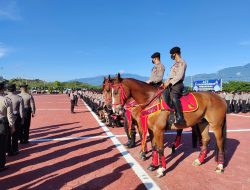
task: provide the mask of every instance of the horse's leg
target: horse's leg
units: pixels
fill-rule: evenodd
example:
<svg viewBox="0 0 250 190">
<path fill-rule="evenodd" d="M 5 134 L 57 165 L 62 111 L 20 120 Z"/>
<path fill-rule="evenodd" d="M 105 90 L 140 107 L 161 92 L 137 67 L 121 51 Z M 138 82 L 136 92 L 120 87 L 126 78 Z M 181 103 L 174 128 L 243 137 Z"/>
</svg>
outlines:
<svg viewBox="0 0 250 190">
<path fill-rule="evenodd" d="M 129 133 L 128 124 L 128 119 L 126 115 L 124 115 L 124 129 L 127 136 L 128 141 L 123 145 L 128 146 L 131 142 L 131 137 Z"/>
<path fill-rule="evenodd" d="M 159 161 L 160 161 L 158 170 L 157 171 L 157 177 L 163 177 L 164 175 L 164 173 L 166 169 L 166 160 L 164 154 L 164 128 L 159 127 L 157 128 L 156 128 L 154 132 L 155 140 L 159 156 Z"/>
<path fill-rule="evenodd" d="M 140 159 L 144 161 L 147 159 L 146 155 L 148 150 L 147 149 L 147 143 L 146 141 L 144 148 L 143 146 L 139 154 L 140 155 Z M 137 125 L 137 127 L 140 137 L 141 143 L 143 140 L 143 133 L 142 129 L 141 122 L 138 118 L 136 121 Z"/>
<path fill-rule="evenodd" d="M 137 127 L 140 137 L 141 142 L 142 144 L 143 138 L 143 130 L 140 116 L 141 110 L 141 109 L 139 106 L 138 108 L 134 108 L 131 113 L 132 115 L 133 120 L 136 122 Z M 141 159 L 143 160 L 143 161 L 147 159 L 146 157 L 147 151 L 147 143 L 145 142 L 144 148 L 143 146 L 139 154 Z"/>
<path fill-rule="evenodd" d="M 147 143 L 146 141 L 144 147 L 142 147 L 140 153 L 139 153 L 141 161 L 142 160 L 144 161 L 148 158 L 146 157 L 147 151 Z M 143 135 L 142 128 L 139 122 L 137 122 L 137 127 L 139 134 L 141 142 L 143 141 Z"/>
<path fill-rule="evenodd" d="M 182 133 L 183 131 L 183 129 L 179 129 L 178 128 L 177 133 L 175 140 L 172 144 L 171 148 L 172 150 L 172 154 L 174 154 L 177 147 L 178 148 L 180 146 Z"/>
<path fill-rule="evenodd" d="M 207 148 L 210 141 L 209 128 L 209 126 L 207 122 L 206 121 L 198 124 L 201 134 L 202 138 L 202 145 L 201 150 L 199 156 L 193 163 L 193 165 L 198 166 L 204 163 L 205 161 L 206 156 L 207 158 L 207 152 L 208 152 Z"/>
<path fill-rule="evenodd" d="M 144 147 L 145 148 L 142 148 L 139 154 L 140 155 L 140 159 L 144 161 L 148 158 L 146 157 L 147 151 L 147 142 Z M 140 137 L 142 143 L 142 134 L 140 134 Z"/>
<path fill-rule="evenodd" d="M 131 130 L 131 135 L 130 133 L 131 140 L 129 144 L 128 143 L 128 148 L 134 148 L 136 145 L 136 130 L 135 125 L 136 124 L 132 123 Z"/>
<path fill-rule="evenodd" d="M 147 156 L 146 156 L 148 152 L 148 148 L 147 143 L 146 141 L 144 147 L 143 146 L 140 152 L 140 157 L 144 162 L 147 158 Z M 154 147 L 152 142 L 153 136 L 153 134 L 151 130 L 149 128 L 148 130 L 149 136 L 152 147 L 152 148 L 152 152 L 154 148 L 153 147 Z M 140 134 L 141 142 L 142 140 L 142 134 Z"/>
<path fill-rule="evenodd" d="M 225 150 L 224 152 L 225 147 L 226 137 L 226 120 L 221 124 L 223 125 L 220 125 L 213 127 L 214 134 L 216 139 L 216 143 L 217 143 L 215 159 L 217 162 L 216 172 L 218 173 L 222 173 L 224 170 Z"/>
<path fill-rule="evenodd" d="M 152 162 L 148 168 L 148 170 L 153 171 L 157 169 L 159 164 L 158 159 L 159 161 L 157 148 L 156 144 L 155 139 L 155 133 L 150 129 L 148 129 L 149 134 L 152 139 L 151 141 L 152 147 Z"/>
</svg>

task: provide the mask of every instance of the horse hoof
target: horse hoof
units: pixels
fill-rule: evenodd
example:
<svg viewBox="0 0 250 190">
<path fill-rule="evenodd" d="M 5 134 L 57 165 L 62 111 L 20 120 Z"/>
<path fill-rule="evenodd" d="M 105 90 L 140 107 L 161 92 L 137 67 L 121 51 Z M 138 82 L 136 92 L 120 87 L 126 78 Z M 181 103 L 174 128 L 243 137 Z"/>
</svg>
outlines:
<svg viewBox="0 0 250 190">
<path fill-rule="evenodd" d="M 156 177 L 160 178 L 164 176 L 164 173 L 166 169 L 162 167 L 161 167 L 157 169 L 157 172 Z"/>
<path fill-rule="evenodd" d="M 150 171 L 154 171 L 159 167 L 151 165 L 150 165 L 147 169 Z"/>
<path fill-rule="evenodd" d="M 223 164 L 218 164 L 215 171 L 217 172 L 215 173 L 223 173 L 224 171 L 224 169 Z"/>
<path fill-rule="evenodd" d="M 146 161 L 146 156 L 140 156 L 140 158 L 142 161 Z"/>
<path fill-rule="evenodd" d="M 200 159 L 196 159 L 193 163 L 194 166 L 200 166 L 201 164 L 202 163 L 198 160 Z"/>
<path fill-rule="evenodd" d="M 140 159 L 144 161 L 146 160 L 146 153 L 145 152 L 141 152 L 140 155 Z"/>
<path fill-rule="evenodd" d="M 172 150 L 172 154 L 174 154 L 176 150 L 175 146 L 172 146 L 171 148 Z"/>
</svg>

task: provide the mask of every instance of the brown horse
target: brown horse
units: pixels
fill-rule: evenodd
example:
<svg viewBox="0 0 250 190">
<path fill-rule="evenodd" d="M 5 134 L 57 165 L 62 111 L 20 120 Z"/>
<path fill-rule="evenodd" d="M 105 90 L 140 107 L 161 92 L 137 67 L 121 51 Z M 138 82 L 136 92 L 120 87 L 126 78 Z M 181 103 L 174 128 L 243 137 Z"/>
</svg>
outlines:
<svg viewBox="0 0 250 190">
<path fill-rule="evenodd" d="M 211 127 L 215 135 L 217 146 L 217 152 L 215 158 L 217 162 L 216 172 L 223 172 L 224 168 L 225 147 L 226 135 L 226 104 L 224 100 L 214 93 L 207 92 L 197 93 L 193 93 L 197 101 L 199 106 L 196 111 L 184 113 L 186 124 L 181 126 L 171 125 L 171 129 L 183 129 L 198 124 L 202 135 L 202 149 L 198 159 L 195 160 L 193 164 L 198 165 L 202 164 L 207 154 L 207 146 L 210 140 L 209 131 L 209 126 Z M 161 98 L 156 98 L 157 93 L 157 89 L 144 82 L 129 78 L 122 79 L 119 73 L 113 81 L 112 90 L 112 104 L 116 104 L 118 102 L 122 102 L 125 104 L 128 99 L 132 97 L 139 105 L 138 112 L 141 112 L 144 109 L 155 103 L 159 103 Z M 157 172 L 159 177 L 163 177 L 166 167 L 166 163 L 164 155 L 164 133 L 167 121 L 170 115 L 170 111 L 166 110 L 161 110 L 147 119 L 147 123 L 149 131 L 153 136 L 153 151 L 152 155 L 153 159 L 149 169 L 154 171 L 158 166 L 158 157 L 160 154 L 160 166 Z M 141 115 L 139 113 L 135 114 L 135 116 Z"/>
<path fill-rule="evenodd" d="M 104 102 L 105 106 L 106 106 L 111 109 L 112 107 L 111 108 L 112 104 L 112 98 L 111 89 L 112 81 L 109 75 L 108 78 L 104 77 L 104 79 L 102 87 L 102 92 L 104 100 Z"/>
<path fill-rule="evenodd" d="M 139 118 L 134 114 L 138 112 L 139 111 L 135 110 L 139 108 L 133 105 L 135 104 L 131 104 L 132 101 L 134 101 L 131 97 L 128 101 L 127 99 L 126 108 L 126 113 L 127 115 L 129 128 L 131 129 L 131 128 L 133 124 L 136 125 L 140 136 L 142 139 L 142 131 L 141 122 Z M 111 89 L 113 84 L 114 78 L 111 78 L 110 75 L 106 78 L 105 76 L 104 79 L 102 89 L 105 105 L 108 107 L 112 106 L 112 96 Z M 115 103 L 117 104 L 113 104 L 113 112 L 118 114 L 120 113 L 120 109 L 123 109 L 122 104 L 124 103 L 120 102 Z M 146 157 L 147 149 L 145 146 L 140 152 L 140 157 L 142 160 L 146 160 Z M 128 133 L 130 133 L 129 131 Z"/>
<path fill-rule="evenodd" d="M 128 124 L 130 127 L 130 131 L 131 129 L 131 125 L 135 124 L 137 127 L 141 139 L 142 141 L 142 136 L 143 130 L 141 126 L 141 122 L 140 115 L 141 108 L 136 102 L 131 104 L 131 102 L 135 100 L 131 97 L 126 103 L 125 108 L 126 106 L 126 115 L 128 119 Z M 104 79 L 102 89 L 104 100 L 105 105 L 111 109 L 112 103 L 112 96 L 111 89 L 113 84 L 114 78 L 111 78 L 110 75 L 106 78 L 105 76 Z M 176 152 L 175 151 L 175 147 L 176 148 L 180 145 L 176 145 L 176 144 L 180 144 L 181 138 L 181 134 L 177 134 L 176 139 L 175 137 L 175 142 L 171 143 L 172 147 L 172 153 Z M 148 150 L 147 145 L 143 147 L 142 148 L 140 152 L 140 157 L 143 161 L 147 159 L 147 154 Z M 197 129 L 197 125 L 192 128 L 192 131 L 193 147 L 197 147 L 196 146 L 194 141 L 197 141 L 197 136 L 199 136 L 196 131 L 200 129 Z M 120 98 L 113 106 L 115 108 L 112 110 L 118 113 L 121 111 L 118 109 L 122 109 L 122 102 Z M 151 131 L 149 131 L 150 133 L 150 139 L 152 142 L 152 136 L 153 136 Z M 106 118 L 107 122 L 110 119 Z"/>
</svg>

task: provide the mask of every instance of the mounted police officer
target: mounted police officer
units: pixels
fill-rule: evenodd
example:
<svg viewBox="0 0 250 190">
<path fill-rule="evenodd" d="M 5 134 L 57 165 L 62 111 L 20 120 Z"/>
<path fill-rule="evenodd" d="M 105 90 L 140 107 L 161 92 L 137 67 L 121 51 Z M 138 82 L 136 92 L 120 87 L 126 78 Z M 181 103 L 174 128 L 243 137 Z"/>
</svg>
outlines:
<svg viewBox="0 0 250 190">
<path fill-rule="evenodd" d="M 28 144 L 29 142 L 29 132 L 31 120 L 31 116 L 34 117 L 35 111 L 36 111 L 34 99 L 32 95 L 28 93 L 28 85 L 26 84 L 22 84 L 21 86 L 20 84 L 21 91 L 22 92 L 18 95 L 22 97 L 24 104 L 24 123 L 21 128 L 20 135 L 20 143 L 23 144 Z"/>
<path fill-rule="evenodd" d="M 0 82 L 0 172 L 6 169 L 5 165 L 6 163 L 6 158 L 7 136 L 9 132 L 14 133 L 15 129 L 14 128 L 14 118 L 13 114 L 12 103 L 10 99 L 6 97 L 4 97 L 4 90 L 5 86 L 4 82 Z"/>
<path fill-rule="evenodd" d="M 150 78 L 147 82 L 148 83 L 156 87 L 159 87 L 162 83 L 165 70 L 165 68 L 163 64 L 161 63 L 160 58 L 160 54 L 159 52 L 155 52 L 151 57 L 152 59 L 152 63 L 155 65 L 152 70 Z"/>
<path fill-rule="evenodd" d="M 12 101 L 13 115 L 14 113 L 15 122 L 14 127 L 15 125 L 15 131 L 12 135 L 10 134 L 9 133 L 8 142 L 8 146 L 9 144 L 8 151 L 8 155 L 15 155 L 19 153 L 18 145 L 18 141 L 20 137 L 20 132 L 21 126 L 24 122 L 24 105 L 23 100 L 20 96 L 16 94 L 16 85 L 14 84 L 9 84 L 7 88 L 8 90 L 8 95 L 5 96 L 10 99 Z"/>
<path fill-rule="evenodd" d="M 172 66 L 169 78 L 166 80 L 162 86 L 165 88 L 170 87 L 170 98 L 173 104 L 174 109 L 176 114 L 176 120 L 175 124 L 185 124 L 182 107 L 180 100 L 181 95 L 182 97 L 182 92 L 184 88 L 183 80 L 184 82 L 186 68 L 187 66 L 185 62 L 181 57 L 181 51 L 179 47 L 175 47 L 170 50 L 171 58 L 171 59 L 175 61 L 173 66 Z M 166 89 L 163 94 L 165 101 L 167 100 L 168 93 Z"/>
</svg>

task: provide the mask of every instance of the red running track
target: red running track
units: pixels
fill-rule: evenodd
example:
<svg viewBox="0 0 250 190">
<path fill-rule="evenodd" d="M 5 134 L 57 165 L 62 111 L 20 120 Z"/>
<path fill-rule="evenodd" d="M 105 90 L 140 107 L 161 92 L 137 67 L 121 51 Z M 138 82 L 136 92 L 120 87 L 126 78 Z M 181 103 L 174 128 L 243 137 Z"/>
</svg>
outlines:
<svg viewBox="0 0 250 190">
<path fill-rule="evenodd" d="M 174 155 L 170 155 L 170 149 L 166 147 L 165 152 L 168 164 L 166 176 L 159 179 L 154 176 L 155 172 L 149 172 L 146 168 L 150 163 L 150 159 L 144 162 L 139 159 L 139 154 L 140 146 L 138 141 L 138 147 L 128 150 L 129 154 L 125 151 L 123 146 L 119 146 L 119 142 L 126 143 L 126 137 L 123 128 L 108 128 L 117 137 L 112 137 L 109 132 L 106 133 L 95 118 L 85 105 L 80 102 L 76 109 L 77 114 L 71 114 L 69 110 L 69 100 L 66 95 L 41 95 L 35 97 L 38 110 L 36 116 L 32 121 L 30 137 L 31 141 L 30 144 L 20 146 L 20 153 L 17 157 L 7 157 L 9 169 L 0 173 L 0 189 L 84 189 L 144 189 L 158 186 L 162 189 L 178 190 L 179 189 L 214 189 L 218 190 L 239 189 L 245 190 L 250 189 L 250 165 L 248 164 L 250 157 L 249 141 L 250 137 L 250 114 L 241 114 L 242 116 L 230 114 L 227 119 L 228 125 L 228 143 L 227 164 L 224 174 L 218 174 L 214 171 L 216 164 L 213 159 L 214 141 L 213 133 L 211 136 L 210 150 L 207 161 L 204 165 L 197 167 L 192 166 L 192 162 L 197 158 L 200 150 L 191 148 L 191 134 L 187 134 L 183 135 L 182 146 L 178 149 Z M 151 177 L 150 183 L 143 184 L 142 180 L 137 175 L 141 165 L 143 171 Z M 168 133 L 166 136 L 166 142 L 172 142 L 175 136 Z M 130 155 L 137 161 L 128 164 L 127 160 Z M 119 140 L 117 145 L 116 138 Z M 130 167 L 133 165 L 134 170 Z M 122 151 L 123 155 L 118 151 Z M 152 186 L 155 182 L 156 186 Z"/>
</svg>

